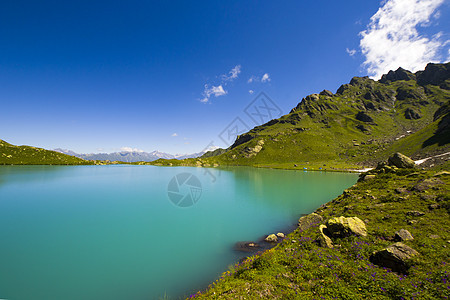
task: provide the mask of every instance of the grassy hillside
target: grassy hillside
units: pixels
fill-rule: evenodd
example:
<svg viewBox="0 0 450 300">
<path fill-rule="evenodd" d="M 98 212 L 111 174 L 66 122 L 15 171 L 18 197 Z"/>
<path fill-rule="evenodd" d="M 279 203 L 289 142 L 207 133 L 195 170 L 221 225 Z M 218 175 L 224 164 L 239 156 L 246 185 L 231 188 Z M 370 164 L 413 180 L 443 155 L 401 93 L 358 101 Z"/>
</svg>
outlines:
<svg viewBox="0 0 450 300">
<path fill-rule="evenodd" d="M 243 165 L 288 168 L 341 169 L 375 165 L 377 161 L 385 159 L 395 151 L 400 151 L 415 158 L 420 158 L 431 153 L 441 153 L 450 150 L 449 114 L 450 86 L 450 64 L 429 64 L 425 70 L 414 74 L 402 69 L 386 74 L 379 82 L 366 77 L 355 77 L 347 84 L 342 85 L 335 94 L 325 90 L 320 93 L 307 96 L 288 114 L 257 127 L 238 137 L 234 144 L 229 149 L 206 154 L 202 158 L 180 161 L 170 161 L 158 160 L 154 164 L 171 165 Z"/>
<path fill-rule="evenodd" d="M 450 295 L 450 217 L 450 173 L 443 174 L 436 171 L 394 170 L 388 173 L 374 172 L 375 178 L 361 181 L 337 198 L 315 211 L 324 220 L 314 223 L 312 227 L 303 231 L 299 228 L 287 236 L 274 248 L 258 255 L 250 256 L 244 261 L 233 266 L 206 290 L 190 297 L 197 299 L 448 299 Z M 385 248 L 395 243 L 395 233 L 403 229 L 408 230 L 414 239 L 401 242 L 417 251 L 418 255 L 406 260 L 406 271 L 394 272 L 390 269 L 376 265 L 371 257 L 374 252 Z M 340 216 L 349 217 L 357 217 L 363 221 L 367 230 L 367 236 L 351 235 L 347 237 L 332 238 L 333 248 L 320 246 L 318 239 L 320 235 L 319 226 L 331 218 Z"/>
<path fill-rule="evenodd" d="M 0 165 L 85 165 L 94 164 L 97 162 L 88 161 L 61 153 L 29 146 L 18 146 L 12 145 L 0 139 Z"/>
</svg>

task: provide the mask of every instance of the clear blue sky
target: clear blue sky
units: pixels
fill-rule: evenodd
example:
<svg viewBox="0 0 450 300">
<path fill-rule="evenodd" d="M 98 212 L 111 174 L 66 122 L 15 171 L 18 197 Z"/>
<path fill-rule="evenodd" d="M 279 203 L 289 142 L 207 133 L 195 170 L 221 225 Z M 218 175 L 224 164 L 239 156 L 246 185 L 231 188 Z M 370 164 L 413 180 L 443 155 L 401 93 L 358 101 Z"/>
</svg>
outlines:
<svg viewBox="0 0 450 300">
<path fill-rule="evenodd" d="M 373 68 L 383 46 L 374 33 L 392 30 L 406 21 L 394 13 L 404 5 L 417 7 L 414 13 L 416 36 L 401 36 L 396 41 L 384 40 L 390 48 L 405 48 L 412 55 L 405 62 L 405 55 L 393 56 L 383 68 L 393 68 L 400 63 L 403 67 L 414 69 L 424 66 L 424 60 L 445 61 L 449 58 L 448 48 L 450 11 L 449 5 L 441 0 L 389 0 L 386 4 L 376 0 L 322 1 L 156 1 L 31 1 L 16 0 L 0 2 L 0 101 L 1 105 L 0 138 L 15 144 L 25 144 L 52 149 L 60 147 L 82 153 L 119 151 L 122 147 L 136 148 L 148 151 L 158 150 L 173 153 L 190 153 L 200 151 L 212 141 L 218 146 L 226 147 L 218 136 L 237 116 L 252 126 L 255 126 L 242 110 L 263 90 L 281 109 L 283 114 L 288 113 L 306 95 L 326 89 L 334 91 L 355 76 L 371 75 L 375 77 L 384 70 Z M 389 23 L 387 27 L 370 19 L 383 5 Z M 414 58 L 415 49 L 422 49 L 418 43 L 426 44 L 429 58 L 418 52 Z M 367 39 L 362 38 L 361 31 L 366 31 Z M 420 3 L 429 4 L 425 10 Z"/>
</svg>

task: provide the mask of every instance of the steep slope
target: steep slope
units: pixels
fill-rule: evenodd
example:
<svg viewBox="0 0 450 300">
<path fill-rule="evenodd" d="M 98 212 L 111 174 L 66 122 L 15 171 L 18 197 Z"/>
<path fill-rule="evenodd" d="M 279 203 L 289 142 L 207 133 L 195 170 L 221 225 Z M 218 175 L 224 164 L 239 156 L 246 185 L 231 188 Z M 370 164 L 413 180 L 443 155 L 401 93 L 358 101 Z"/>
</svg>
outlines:
<svg viewBox="0 0 450 300">
<path fill-rule="evenodd" d="M 374 165 L 378 161 L 385 159 L 394 151 L 400 151 L 415 158 L 421 158 L 429 153 L 441 153 L 449 150 L 450 135 L 448 133 L 450 89 L 450 64 L 428 64 L 425 70 L 413 73 L 400 68 L 385 75 L 378 82 L 366 77 L 354 77 L 349 84 L 342 85 L 335 94 L 327 90 L 306 97 L 288 114 L 257 127 L 238 137 L 233 145 L 223 153 L 218 152 L 205 155 L 200 159 L 184 161 L 180 164 L 213 165 L 246 165 L 291 168 L 298 167 L 335 169 Z M 157 163 L 166 164 L 160 159 Z"/>
<path fill-rule="evenodd" d="M 85 165 L 94 164 L 95 162 L 85 160 L 75 157 L 57 152 L 29 146 L 16 146 L 8 143 L 0 139 L 0 165 Z"/>
</svg>

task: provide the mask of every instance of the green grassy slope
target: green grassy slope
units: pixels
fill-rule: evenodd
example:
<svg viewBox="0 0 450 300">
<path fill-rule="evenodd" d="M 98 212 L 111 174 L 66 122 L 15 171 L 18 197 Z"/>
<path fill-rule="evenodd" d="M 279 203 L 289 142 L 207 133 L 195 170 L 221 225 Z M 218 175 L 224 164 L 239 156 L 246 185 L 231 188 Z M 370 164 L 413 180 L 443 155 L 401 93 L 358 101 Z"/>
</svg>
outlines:
<svg viewBox="0 0 450 300">
<path fill-rule="evenodd" d="M 95 164 L 95 162 L 83 160 L 79 158 L 56 152 L 29 146 L 18 146 L 12 145 L 0 139 L 0 165 L 86 165 Z"/>
<path fill-rule="evenodd" d="M 316 211 L 325 220 L 339 216 L 352 217 L 356 216 L 365 222 L 368 234 L 366 237 L 353 236 L 333 239 L 334 248 L 324 248 L 319 246 L 316 240 L 319 235 L 318 224 L 302 232 L 298 228 L 274 248 L 259 255 L 251 256 L 241 263 L 234 265 L 205 291 L 197 293 L 193 298 L 198 299 L 448 299 L 450 295 L 450 254 L 449 250 L 450 246 L 450 175 L 436 176 L 437 171 L 401 171 L 385 174 L 379 172 L 374 179 L 362 181 L 346 191 L 340 196 Z M 407 274 L 399 274 L 373 264 L 370 260 L 371 254 L 394 243 L 393 239 L 394 233 L 402 228 L 408 230 L 415 239 L 402 242 L 418 251 L 419 255 L 406 262 L 410 268 Z M 424 216 L 413 216 L 410 211 L 422 211 Z"/>
<path fill-rule="evenodd" d="M 161 160 L 154 163 L 166 165 L 242 165 L 290 168 L 340 169 L 374 165 L 378 161 L 385 159 L 396 149 L 416 158 L 431 152 L 438 153 L 447 151 L 449 147 L 448 120 L 437 139 L 435 135 L 442 120 L 448 117 L 448 110 L 436 116 L 436 112 L 450 101 L 450 63 L 446 64 L 429 64 L 425 70 L 414 74 L 401 69 L 384 76 L 382 80 L 375 81 L 365 77 L 354 77 L 349 84 L 342 85 L 335 94 L 325 91 L 307 96 L 288 114 L 257 127 L 238 137 L 235 143 L 223 153 L 217 150 L 214 157 L 211 152 L 201 158 L 181 161 L 167 161 Z"/>
</svg>

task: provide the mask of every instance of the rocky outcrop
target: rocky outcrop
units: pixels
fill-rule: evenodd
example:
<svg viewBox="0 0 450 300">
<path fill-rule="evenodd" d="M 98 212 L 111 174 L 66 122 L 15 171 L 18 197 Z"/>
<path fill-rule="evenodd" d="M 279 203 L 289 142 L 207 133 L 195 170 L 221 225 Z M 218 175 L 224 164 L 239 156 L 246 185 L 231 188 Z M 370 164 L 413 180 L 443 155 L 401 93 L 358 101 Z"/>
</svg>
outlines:
<svg viewBox="0 0 450 300">
<path fill-rule="evenodd" d="M 304 231 L 312 227 L 316 226 L 322 222 L 323 220 L 322 216 L 319 215 L 315 213 L 311 213 L 311 214 L 301 217 L 298 221 L 298 228 L 300 231 Z"/>
<path fill-rule="evenodd" d="M 404 81 L 414 80 L 416 79 L 416 75 L 411 72 L 400 67 L 395 71 L 390 71 L 386 74 L 383 75 L 379 81 L 379 82 L 384 83 L 388 83 L 400 80 L 406 80 Z"/>
<path fill-rule="evenodd" d="M 398 168 L 414 168 L 415 166 L 415 164 L 413 160 L 406 156 L 398 152 L 396 153 L 390 157 L 389 157 L 388 161 L 389 165 L 394 166 L 395 166 Z"/>
<path fill-rule="evenodd" d="M 450 77 L 450 63 L 443 64 L 439 64 L 429 63 L 426 67 L 424 71 L 420 71 L 416 73 L 417 81 L 419 85 L 425 85 L 429 84 L 436 85 L 440 86 L 441 88 L 448 89 L 448 85 L 444 82 Z"/>
<path fill-rule="evenodd" d="M 322 90 L 324 91 L 320 92 L 320 95 L 325 96 L 332 97 L 333 95 L 333 93 L 331 91 L 327 90 Z"/>
<path fill-rule="evenodd" d="M 402 273 L 406 273 L 409 269 L 408 260 L 415 256 L 419 254 L 416 250 L 400 242 L 395 243 L 386 248 L 379 251 L 374 252 L 370 257 L 370 261 L 375 264 L 379 266 L 389 268 L 396 272 Z"/>
<path fill-rule="evenodd" d="M 244 155 L 247 159 L 248 158 L 255 156 L 263 149 L 264 141 L 265 140 L 259 140 L 255 146 L 253 147 L 248 147 L 244 149 Z"/>
<path fill-rule="evenodd" d="M 347 237 L 352 235 L 363 236 L 367 236 L 367 230 L 365 224 L 362 220 L 357 217 L 345 217 L 342 216 L 330 219 L 326 222 L 327 231 L 331 237 Z"/>
<path fill-rule="evenodd" d="M 357 120 L 368 123 L 374 123 L 374 122 L 373 118 L 366 113 L 361 111 L 357 113 L 356 118 Z"/>
<path fill-rule="evenodd" d="M 416 110 L 412 108 L 407 108 L 404 113 L 405 118 L 408 119 L 418 119 L 422 118 L 422 115 Z"/>
</svg>

